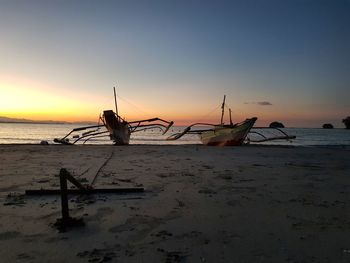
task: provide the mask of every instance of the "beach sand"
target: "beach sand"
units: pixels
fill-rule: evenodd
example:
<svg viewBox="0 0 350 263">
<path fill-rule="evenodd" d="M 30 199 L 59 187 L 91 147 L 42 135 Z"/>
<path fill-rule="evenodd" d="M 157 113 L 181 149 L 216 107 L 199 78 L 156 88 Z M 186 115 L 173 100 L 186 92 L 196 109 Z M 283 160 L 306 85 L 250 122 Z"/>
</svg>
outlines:
<svg viewBox="0 0 350 263">
<path fill-rule="evenodd" d="M 350 149 L 257 146 L 231 147 L 208 147 L 200 145 L 170 146 L 136 145 L 118 147 L 106 146 L 18 145 L 0 145 L 0 262 L 314 262 L 350 262 Z M 131 193 L 123 195 L 109 194 L 97 194 L 89 196 L 69 196 L 70 216 L 84 219 L 85 226 L 69 229 L 61 234 L 53 225 L 61 215 L 60 196 L 23 196 L 25 189 L 59 189 L 58 173 L 64 167 L 82 182 L 90 183 L 100 168 L 94 188 L 131 187 L 145 187 L 145 193 Z"/>
</svg>

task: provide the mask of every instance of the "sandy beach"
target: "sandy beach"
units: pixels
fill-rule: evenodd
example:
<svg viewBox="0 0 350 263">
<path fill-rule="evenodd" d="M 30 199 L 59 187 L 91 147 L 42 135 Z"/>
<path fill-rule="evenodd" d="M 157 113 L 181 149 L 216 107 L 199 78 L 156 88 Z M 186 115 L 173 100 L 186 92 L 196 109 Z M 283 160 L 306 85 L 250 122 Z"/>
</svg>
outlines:
<svg viewBox="0 0 350 263">
<path fill-rule="evenodd" d="M 0 248 L 1 262 L 350 262 L 350 148 L 338 148 L 250 146 L 238 147 L 208 147 L 200 145 L 165 146 L 139 145 L 118 147 L 106 146 L 15 145 L 0 145 Z M 60 196 L 27 196 L 23 193 L 28 189 L 59 189 L 58 173 L 64 167 L 83 183 L 91 183 L 97 173 L 97 178 L 93 186 L 97 188 L 130 187 L 145 187 L 145 193 L 113 194 L 98 194 L 87 196 L 69 196 L 70 215 L 76 218 L 83 218 L 85 226 L 70 229 L 62 233 L 52 226 L 61 215 Z"/>
</svg>

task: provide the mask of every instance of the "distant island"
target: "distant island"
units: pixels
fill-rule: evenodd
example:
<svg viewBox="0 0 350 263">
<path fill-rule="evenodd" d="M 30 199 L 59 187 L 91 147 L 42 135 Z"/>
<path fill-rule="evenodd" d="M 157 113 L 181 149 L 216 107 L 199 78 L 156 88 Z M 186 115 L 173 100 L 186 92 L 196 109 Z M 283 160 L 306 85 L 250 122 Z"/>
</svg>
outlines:
<svg viewBox="0 0 350 263">
<path fill-rule="evenodd" d="M 348 116 L 348 117 L 342 120 L 342 121 L 346 127 L 346 129 L 350 129 L 350 116 Z"/>
<path fill-rule="evenodd" d="M 280 122 L 275 121 L 271 123 L 270 123 L 269 127 L 272 128 L 285 128 L 285 126 Z"/>
<path fill-rule="evenodd" d="M 49 120 L 38 120 L 40 121 L 35 120 L 25 119 L 15 118 L 11 118 L 3 116 L 0 116 L 0 123 L 15 123 L 34 124 L 85 124 L 89 125 L 91 124 L 95 124 L 95 122 L 84 121 L 76 122 L 57 121 Z"/>
<path fill-rule="evenodd" d="M 332 124 L 328 123 L 324 124 L 322 127 L 325 129 L 333 129 L 334 127 Z"/>
</svg>

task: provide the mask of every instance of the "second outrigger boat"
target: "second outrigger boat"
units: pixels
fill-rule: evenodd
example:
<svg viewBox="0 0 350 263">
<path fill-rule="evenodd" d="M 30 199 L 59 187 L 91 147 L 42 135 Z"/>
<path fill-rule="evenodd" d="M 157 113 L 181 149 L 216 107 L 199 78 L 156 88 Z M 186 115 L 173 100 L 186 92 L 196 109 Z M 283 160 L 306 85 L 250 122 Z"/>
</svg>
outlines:
<svg viewBox="0 0 350 263">
<path fill-rule="evenodd" d="M 54 143 L 69 144 L 75 144 L 82 141 L 84 143 L 94 138 L 104 137 L 108 136 L 113 141 L 115 145 L 128 145 L 130 140 L 130 135 L 135 132 L 144 131 L 144 130 L 157 128 L 161 130 L 165 134 L 173 124 L 173 121 L 167 121 L 159 118 L 155 118 L 140 120 L 133 121 L 129 122 L 122 118 L 118 113 L 117 101 L 116 96 L 115 87 L 114 89 L 114 95 L 116 111 L 115 113 L 113 110 L 105 110 L 102 115 L 99 119 L 99 123 L 97 125 L 81 127 L 73 129 L 66 135 L 62 138 L 58 139 L 54 139 Z M 71 142 L 68 138 L 71 134 L 73 141 Z M 77 134 L 77 132 L 84 131 L 81 135 Z"/>
<path fill-rule="evenodd" d="M 254 131 L 253 133 L 259 135 L 262 139 L 255 140 L 249 139 L 249 141 L 246 140 L 247 136 L 251 131 L 258 117 L 249 118 L 239 123 L 233 124 L 232 119 L 231 113 L 231 109 L 229 109 L 230 124 L 224 124 L 225 103 L 226 97 L 225 95 L 223 101 L 221 108 L 222 110 L 220 124 L 200 123 L 195 123 L 189 126 L 179 133 L 174 134 L 168 137 L 167 140 L 176 140 L 187 134 L 198 134 L 201 140 L 204 145 L 215 146 L 235 146 L 244 144 L 246 142 L 261 142 L 280 139 L 294 139 L 296 136 L 289 136 L 278 128 L 277 130 L 282 133 L 282 136 L 273 137 L 273 138 L 266 137 L 263 133 Z M 200 126 L 204 127 L 209 126 L 210 128 L 191 130 L 195 126 Z M 256 129 L 269 129 L 271 128 L 265 128 L 259 127 Z"/>
<path fill-rule="evenodd" d="M 187 127 L 183 132 L 171 135 L 167 140 L 176 140 L 180 138 L 186 134 L 198 134 L 203 144 L 208 145 L 231 146 L 242 145 L 247 135 L 257 119 L 256 117 L 249 118 L 242 122 L 234 124 L 232 123 L 231 110 L 229 110 L 230 114 L 230 124 L 224 124 L 224 120 L 225 104 L 226 96 L 224 96 L 223 102 L 221 107 L 222 111 L 220 124 L 200 123 L 195 123 Z M 211 128 L 191 130 L 195 126 L 211 126 Z"/>
</svg>

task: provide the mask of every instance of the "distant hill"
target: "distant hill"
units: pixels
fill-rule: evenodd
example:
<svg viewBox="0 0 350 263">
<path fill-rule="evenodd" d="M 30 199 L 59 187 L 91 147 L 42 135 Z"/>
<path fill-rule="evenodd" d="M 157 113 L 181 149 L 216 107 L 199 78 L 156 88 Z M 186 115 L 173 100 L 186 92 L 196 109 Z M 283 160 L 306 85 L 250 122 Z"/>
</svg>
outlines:
<svg viewBox="0 0 350 263">
<path fill-rule="evenodd" d="M 48 120 L 44 120 L 36 121 L 27 119 L 13 118 L 6 117 L 2 116 L 0 116 L 0 122 L 3 123 L 26 123 L 49 124 L 67 124 L 70 122 L 56 121 Z"/>
<path fill-rule="evenodd" d="M 284 124 L 283 124 L 280 122 L 275 121 L 271 123 L 270 123 L 269 127 L 272 128 L 285 128 Z"/>
<path fill-rule="evenodd" d="M 93 122 L 86 121 L 74 122 L 57 121 L 49 120 L 38 120 L 40 121 L 33 120 L 16 118 L 12 118 L 1 116 L 0 117 L 0 123 L 18 123 L 43 124 L 74 124 L 85 125 L 96 124 Z"/>
<path fill-rule="evenodd" d="M 29 120 L 23 119 L 17 119 L 5 117 L 4 116 L 0 116 L 0 122 L 30 122 Z"/>
</svg>

